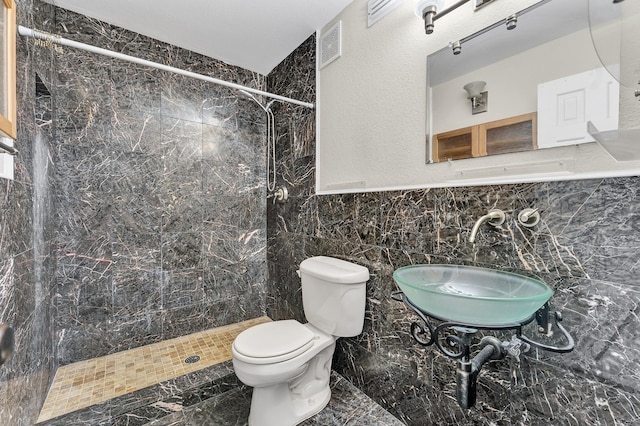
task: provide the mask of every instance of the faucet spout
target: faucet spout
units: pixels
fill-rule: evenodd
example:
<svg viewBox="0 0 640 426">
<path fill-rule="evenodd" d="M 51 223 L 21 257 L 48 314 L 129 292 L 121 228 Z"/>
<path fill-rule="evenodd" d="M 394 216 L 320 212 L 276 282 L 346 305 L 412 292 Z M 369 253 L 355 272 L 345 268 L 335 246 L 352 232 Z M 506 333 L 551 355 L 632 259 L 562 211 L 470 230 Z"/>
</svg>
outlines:
<svg viewBox="0 0 640 426">
<path fill-rule="evenodd" d="M 469 240 L 470 243 L 474 243 L 478 232 L 481 225 L 486 222 L 495 227 L 499 226 L 503 224 L 505 220 L 505 214 L 502 210 L 498 209 L 492 209 L 485 215 L 479 218 L 473 226 Z"/>
</svg>

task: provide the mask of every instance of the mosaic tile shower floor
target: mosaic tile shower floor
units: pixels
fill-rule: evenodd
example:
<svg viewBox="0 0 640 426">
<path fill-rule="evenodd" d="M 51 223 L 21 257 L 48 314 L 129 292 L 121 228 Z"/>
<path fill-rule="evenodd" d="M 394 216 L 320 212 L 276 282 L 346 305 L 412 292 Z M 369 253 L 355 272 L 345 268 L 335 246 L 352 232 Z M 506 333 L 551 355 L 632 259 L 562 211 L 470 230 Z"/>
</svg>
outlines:
<svg viewBox="0 0 640 426">
<path fill-rule="evenodd" d="M 247 426 L 252 394 L 252 389 L 241 383 L 234 374 L 229 346 L 234 337 L 249 326 L 271 320 L 265 316 L 252 320 L 178 338 L 125 352 L 66 366 L 65 370 L 80 372 L 75 378 L 56 376 L 40 416 L 38 426 L 144 426 Z M 332 371 L 330 383 L 332 394 L 329 404 L 322 412 L 303 422 L 300 426 L 400 426 L 404 424 L 337 373 Z M 106 374 L 106 367 L 114 357 L 127 355 L 129 362 L 122 357 L 114 366 L 114 378 L 117 373 L 117 366 L 123 366 L 127 372 L 132 370 L 130 359 L 138 357 L 138 363 L 145 363 L 150 370 L 144 374 L 133 369 L 129 377 L 121 371 L 122 385 L 114 379 L 107 389 L 118 389 L 125 392 L 136 387 L 169 375 L 182 374 L 179 369 L 197 369 L 106 400 L 107 391 L 92 390 L 104 388 L 104 383 L 111 383 Z M 153 359 L 166 359 L 166 352 L 174 352 L 178 360 L 175 367 L 159 367 Z M 195 364 L 184 364 L 183 359 L 197 352 L 203 359 Z M 98 373 L 88 365 L 105 365 L 105 374 Z M 85 407 L 71 410 L 72 404 L 84 400 Z M 89 401 L 96 402 L 86 407 Z M 103 395 L 98 402 L 98 394 Z"/>
<path fill-rule="evenodd" d="M 153 385 L 164 381 L 194 372 L 231 359 L 231 343 L 240 332 L 254 325 L 269 321 L 269 317 L 261 317 L 242 322 L 212 329 L 101 357 L 75 363 L 58 368 L 37 422 L 43 422 Z M 201 359 L 194 363 L 185 363 L 185 358 L 197 354 Z"/>
</svg>

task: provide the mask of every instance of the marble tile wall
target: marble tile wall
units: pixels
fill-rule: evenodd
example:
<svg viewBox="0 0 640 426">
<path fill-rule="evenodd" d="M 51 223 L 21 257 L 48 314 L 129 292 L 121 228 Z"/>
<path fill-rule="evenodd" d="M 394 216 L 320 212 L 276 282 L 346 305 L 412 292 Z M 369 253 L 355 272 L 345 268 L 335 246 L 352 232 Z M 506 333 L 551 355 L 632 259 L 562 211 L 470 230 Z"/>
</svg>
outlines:
<svg viewBox="0 0 640 426">
<path fill-rule="evenodd" d="M 18 39 L 17 56 L 17 81 L 18 135 L 15 143 L 20 152 L 15 158 L 15 181 L 0 179 L 0 281 L 0 322 L 10 325 L 15 331 L 15 349 L 12 358 L 0 368 L 0 418 L 3 425 L 32 424 L 44 399 L 47 385 L 55 364 L 52 350 L 54 334 L 52 316 L 52 291 L 55 260 L 52 254 L 52 224 L 54 220 L 51 192 L 52 166 L 49 156 L 49 143 L 52 135 L 51 122 L 52 106 L 50 94 L 44 88 L 37 85 L 36 70 L 47 64 L 50 58 L 45 54 L 34 62 L 32 47 Z M 32 23 L 32 0 L 17 0 L 19 24 Z"/>
<path fill-rule="evenodd" d="M 50 84 L 54 108 L 53 120 L 55 139 L 51 155 L 55 170 L 53 197 L 57 207 L 55 248 L 57 257 L 55 307 L 57 361 L 62 365 L 262 315 L 266 277 L 265 156 L 265 123 L 263 111 L 250 100 L 238 99 L 236 91 L 202 81 L 66 47 L 55 54 Z M 56 7 L 50 31 L 70 39 L 257 88 L 264 86 L 264 77 Z"/>
<path fill-rule="evenodd" d="M 314 146 L 313 111 L 283 107 L 275 113 L 278 121 L 278 180 L 287 185 L 291 199 L 285 204 L 268 204 L 268 269 L 267 312 L 273 319 L 292 318 L 304 321 L 299 283 L 295 270 L 303 259 L 316 255 L 331 255 L 369 267 L 372 274 L 368 287 L 365 329 L 359 337 L 339 340 L 333 367 L 408 425 L 578 424 L 582 425 L 639 424 L 640 330 L 640 296 L 638 251 L 640 247 L 640 178 L 632 177 L 575 181 L 318 196 L 314 194 Z M 407 264 L 424 263 L 458 263 L 496 267 L 542 278 L 554 288 L 553 308 L 564 312 L 564 324 L 576 339 L 576 349 L 567 355 L 533 351 L 519 358 L 493 362 L 484 367 L 478 380 L 478 403 L 467 411 L 458 407 L 455 395 L 455 362 L 432 350 L 415 344 L 409 334 L 410 323 L 418 317 L 388 296 L 396 287 L 391 276 L 394 269 Z M 314 79 L 313 40 L 309 40 L 268 76 L 269 89 L 290 88 L 291 96 L 313 101 Z M 502 208 L 507 214 L 507 223 L 496 229 L 482 227 L 474 247 L 467 241 L 475 220 L 491 208 Z M 535 228 L 524 228 L 516 222 L 517 213 L 528 206 L 540 209 L 541 221 Z"/>
<path fill-rule="evenodd" d="M 233 91 L 210 84 L 64 47 L 54 46 L 18 37 L 18 149 L 15 181 L 0 181 L 0 319 L 16 329 L 16 353 L 11 361 L 0 368 L 0 416 L 3 424 L 33 424 L 43 401 L 51 375 L 58 366 L 265 314 L 266 269 L 265 126 L 264 112 L 250 100 L 237 97 Z M 33 0 L 18 0 L 18 24 L 59 34 L 63 37 L 258 88 L 265 88 L 265 77 Z"/>
<path fill-rule="evenodd" d="M 340 340 L 334 368 L 407 424 L 637 424 L 638 378 L 640 371 L 637 268 L 640 242 L 638 177 L 566 182 L 324 196 L 314 196 L 315 111 L 283 104 L 274 104 L 278 127 L 278 183 L 287 185 L 292 198 L 286 204 L 265 204 L 264 174 L 264 118 L 258 106 L 224 89 L 64 48 L 60 50 L 19 39 L 19 155 L 15 182 L 2 181 L 0 228 L 0 319 L 17 328 L 16 356 L 0 370 L 0 413 L 6 424 L 31 424 L 42 402 L 51 371 L 55 366 L 262 314 L 266 306 L 271 317 L 304 319 L 296 268 L 303 258 L 322 254 L 340 257 L 369 267 L 373 275 L 369 283 L 365 332 L 356 338 Z M 407 328 L 416 317 L 388 296 L 395 287 L 390 275 L 397 266 L 420 262 L 464 263 L 494 266 L 542 277 L 557 291 L 552 302 L 565 313 L 565 324 L 576 336 L 577 349 L 567 356 L 533 352 L 516 361 L 502 361 L 485 367 L 480 377 L 478 403 L 471 411 L 460 410 L 455 402 L 454 363 L 431 350 L 422 348 L 411 341 Z M 305 43 L 270 75 L 268 79 L 32 0 L 19 0 L 19 22 L 84 42 L 189 69 L 310 101 L 315 99 L 313 38 Z M 492 206 L 506 210 L 509 218 L 501 229 L 483 229 L 474 248 L 466 242 L 474 220 Z M 543 219 L 535 229 L 523 229 L 514 219 L 518 211 L 529 206 L 539 207 Z"/>
</svg>

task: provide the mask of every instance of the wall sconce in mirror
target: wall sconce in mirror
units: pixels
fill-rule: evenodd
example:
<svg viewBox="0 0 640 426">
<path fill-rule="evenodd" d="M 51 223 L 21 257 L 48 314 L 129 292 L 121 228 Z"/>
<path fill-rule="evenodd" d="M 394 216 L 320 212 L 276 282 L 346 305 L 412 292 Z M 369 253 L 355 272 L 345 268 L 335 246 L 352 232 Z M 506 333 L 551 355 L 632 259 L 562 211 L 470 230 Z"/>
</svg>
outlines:
<svg viewBox="0 0 640 426">
<path fill-rule="evenodd" d="M 472 107 L 472 114 L 476 114 L 486 112 L 488 107 L 488 92 L 483 90 L 487 83 L 483 81 L 473 81 L 463 86 L 463 89 L 468 92 L 468 97 L 471 101 Z"/>
</svg>

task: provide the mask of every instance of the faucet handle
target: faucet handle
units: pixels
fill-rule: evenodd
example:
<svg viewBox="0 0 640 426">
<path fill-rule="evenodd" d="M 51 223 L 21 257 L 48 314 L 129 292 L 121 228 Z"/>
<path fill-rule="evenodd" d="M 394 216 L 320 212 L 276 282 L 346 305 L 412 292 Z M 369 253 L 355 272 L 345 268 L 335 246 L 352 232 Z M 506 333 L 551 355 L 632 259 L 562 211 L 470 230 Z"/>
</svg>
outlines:
<svg viewBox="0 0 640 426">
<path fill-rule="evenodd" d="M 538 224 L 540 218 L 540 214 L 537 208 L 524 208 L 518 215 L 518 220 L 521 225 L 527 227 L 532 227 Z"/>
</svg>

